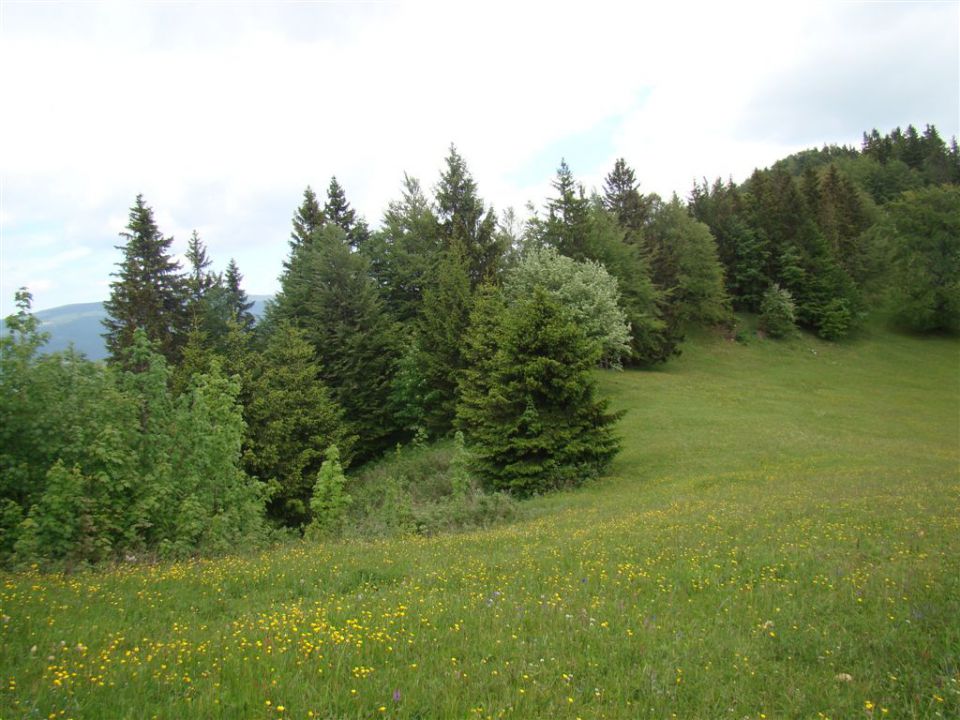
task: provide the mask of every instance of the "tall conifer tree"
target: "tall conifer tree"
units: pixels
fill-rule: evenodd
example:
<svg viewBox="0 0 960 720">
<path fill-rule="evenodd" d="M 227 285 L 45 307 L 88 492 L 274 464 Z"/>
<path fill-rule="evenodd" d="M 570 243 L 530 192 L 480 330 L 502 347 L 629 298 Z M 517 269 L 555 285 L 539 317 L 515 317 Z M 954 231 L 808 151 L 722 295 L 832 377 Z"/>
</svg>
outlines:
<svg viewBox="0 0 960 720">
<path fill-rule="evenodd" d="M 459 240 L 464 248 L 468 264 L 471 286 L 474 287 L 485 279 L 494 277 L 498 271 L 504 249 L 496 231 L 496 216 L 492 209 L 487 210 L 478 195 L 476 185 L 464 160 L 452 144 L 446 160 L 446 167 L 435 190 L 438 217 L 445 246 L 449 246 L 454 240 Z"/>
<path fill-rule="evenodd" d="M 270 485 L 274 490 L 267 508 L 271 516 L 289 525 L 302 525 L 308 520 L 310 492 L 323 460 L 325 450 L 331 443 L 343 447 L 348 458 L 353 439 L 348 435 L 341 408 L 334 402 L 328 389 L 320 378 L 320 369 L 312 346 L 305 338 L 304 332 L 282 322 L 268 337 L 262 352 L 248 355 L 244 369 L 246 398 L 244 414 L 248 429 L 244 450 L 244 464 L 247 472 Z"/>
<path fill-rule="evenodd" d="M 250 311 L 254 304 L 249 298 L 241 284 L 243 277 L 234 259 L 230 258 L 224 278 L 224 287 L 226 292 L 230 314 L 230 320 L 238 324 L 241 329 L 248 331 L 252 329 L 256 321 L 254 316 Z"/>
<path fill-rule="evenodd" d="M 583 187 L 575 181 L 572 173 L 566 162 L 562 158 L 555 180 L 551 183 L 557 194 L 547 202 L 548 216 L 543 226 L 542 242 L 553 247 L 560 253 L 577 261 L 581 261 L 589 258 L 589 252 L 585 246 L 588 218 L 589 202 L 585 196 Z"/>
<path fill-rule="evenodd" d="M 400 323 L 410 327 L 421 309 L 425 287 L 442 248 L 441 230 L 437 219 L 417 180 L 405 174 L 401 199 L 390 202 L 384 216 L 381 230 L 373 234 L 370 240 L 361 250 L 370 260 L 372 273 L 380 288 L 388 309 Z"/>
<path fill-rule="evenodd" d="M 626 164 L 625 159 L 621 158 L 616 160 L 613 170 L 605 177 L 603 201 L 604 207 L 615 214 L 619 223 L 627 232 L 627 242 L 637 242 L 650 213 L 650 203 L 639 191 L 639 183 L 632 168 Z"/>
<path fill-rule="evenodd" d="M 330 182 L 327 193 L 328 199 L 324 207 L 324 214 L 326 221 L 335 224 L 345 232 L 349 245 L 353 248 L 358 250 L 368 239 L 370 234 L 366 224 L 362 218 L 358 218 L 356 212 L 347 201 L 345 192 L 334 175 Z"/>
<path fill-rule="evenodd" d="M 370 276 L 369 264 L 364 255 L 350 250 L 345 232 L 329 222 L 317 236 L 314 245 L 302 254 L 301 278 L 303 291 L 301 304 L 293 305 L 288 294 L 278 301 L 279 315 L 303 330 L 306 337 L 314 347 L 320 367 L 320 376 L 330 389 L 332 396 L 344 409 L 345 419 L 358 438 L 356 447 L 359 460 L 370 459 L 390 445 L 394 438 L 394 422 L 391 416 L 389 398 L 398 351 L 395 327 L 384 307 L 375 282 Z"/>
<path fill-rule="evenodd" d="M 310 244 L 312 236 L 321 228 L 325 221 L 325 217 L 314 192 L 308 184 L 304 192 L 302 203 L 293 218 L 293 229 L 290 242 L 291 251 L 291 257 L 298 248 Z"/>
<path fill-rule="evenodd" d="M 619 416 L 607 411 L 607 401 L 597 399 L 595 385 L 590 373 L 599 355 L 599 346 L 590 343 L 581 330 L 543 288 L 536 288 L 532 296 L 510 307 L 493 330 L 497 335 L 497 349 L 484 380 L 465 375 L 466 403 L 459 414 L 475 459 L 475 469 L 489 487 L 525 496 L 569 483 L 578 483 L 605 468 L 618 450 L 618 442 L 611 428 Z M 473 338 L 470 351 L 479 350 L 481 357 L 486 354 L 481 339 Z M 481 398 L 475 392 L 485 385 L 490 391 Z"/>
<path fill-rule="evenodd" d="M 111 363 L 118 364 L 122 362 L 133 342 L 133 336 L 137 328 L 141 328 L 169 362 L 176 362 L 185 339 L 188 323 L 187 319 L 185 282 L 180 272 L 180 267 L 169 252 L 173 238 L 163 236 L 155 222 L 152 209 L 146 205 L 142 195 L 138 195 L 130 211 L 127 229 L 119 235 L 125 240 L 125 244 L 117 247 L 124 254 L 112 281 L 110 298 L 104 304 L 107 316 L 103 323 L 106 331 L 104 335 Z"/>
<path fill-rule="evenodd" d="M 455 239 L 443 254 L 430 287 L 425 294 L 419 329 L 418 339 L 423 366 L 421 371 L 428 390 L 424 400 L 424 420 L 428 431 L 434 435 L 443 435 L 450 431 L 455 412 L 457 376 L 463 368 L 462 347 L 463 337 L 467 329 L 472 299 L 465 255 L 461 243 Z"/>
</svg>

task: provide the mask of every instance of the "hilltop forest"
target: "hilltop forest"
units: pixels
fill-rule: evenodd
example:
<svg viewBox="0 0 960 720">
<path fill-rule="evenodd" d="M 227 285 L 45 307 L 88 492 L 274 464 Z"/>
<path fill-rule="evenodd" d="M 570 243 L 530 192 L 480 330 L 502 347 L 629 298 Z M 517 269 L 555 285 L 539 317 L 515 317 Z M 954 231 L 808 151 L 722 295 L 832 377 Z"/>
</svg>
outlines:
<svg viewBox="0 0 960 720">
<path fill-rule="evenodd" d="M 615 414 L 595 386 L 596 368 L 649 368 L 671 362 L 691 328 L 716 328 L 731 339 L 744 337 L 743 313 L 757 316 L 757 333 L 778 340 L 806 331 L 833 342 L 855 335 L 871 313 L 910 333 L 960 334 L 960 159 L 956 139 L 947 144 L 932 126 L 865 133 L 861 148 L 827 146 L 791 155 L 738 184 L 720 179 L 695 183 L 687 200 L 642 193 L 636 170 L 618 159 L 599 190 L 589 193 L 562 160 L 549 199 L 522 219 L 512 209 L 499 213 L 482 198 L 465 160 L 452 145 L 439 178 L 429 191 L 408 175 L 375 229 L 354 211 L 335 176 L 322 197 L 308 186 L 296 206 L 279 292 L 256 323 L 235 261 L 219 274 L 197 232 L 189 239 L 186 268 L 178 263 L 145 198 L 137 196 L 121 239 L 104 329 L 109 358 L 98 364 L 73 351 L 47 355 L 27 288 L 18 292 L 0 352 L 0 565 L 69 567 L 139 555 L 175 558 L 262 545 L 286 536 L 335 537 L 350 533 L 360 517 L 379 532 L 433 532 L 449 527 L 478 526 L 510 514 L 517 499 L 581 483 L 604 472 L 619 449 Z M 426 488 L 406 451 L 436 440 L 446 449 Z M 410 470 L 404 477 L 376 472 L 377 464 L 390 453 Z"/>
</svg>

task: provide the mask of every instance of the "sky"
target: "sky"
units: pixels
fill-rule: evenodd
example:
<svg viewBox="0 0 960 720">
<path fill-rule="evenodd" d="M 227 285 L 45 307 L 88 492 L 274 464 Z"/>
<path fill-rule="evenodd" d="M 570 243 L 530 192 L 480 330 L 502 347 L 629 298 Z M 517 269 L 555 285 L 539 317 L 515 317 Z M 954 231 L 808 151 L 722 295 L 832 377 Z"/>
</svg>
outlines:
<svg viewBox="0 0 960 720">
<path fill-rule="evenodd" d="M 542 207 L 561 157 L 587 189 L 599 189 L 617 157 L 634 167 L 643 192 L 687 197 L 695 179 L 731 178 L 737 182 L 793 151 L 835 143 L 859 146 L 864 130 L 935 124 L 945 140 L 960 134 L 960 2 L 735 3 L 521 2 L 23 2 L 0 0 L 0 316 L 12 312 L 15 289 L 28 286 L 36 309 L 107 299 L 130 206 L 141 192 L 179 256 L 196 228 L 219 270 L 236 259 L 250 295 L 276 292 L 294 214 L 308 184 L 322 196 L 335 174 L 352 205 L 376 228 L 389 201 L 399 198 L 404 172 L 434 188 L 451 142 L 465 159 L 485 201 L 497 209 Z"/>
</svg>

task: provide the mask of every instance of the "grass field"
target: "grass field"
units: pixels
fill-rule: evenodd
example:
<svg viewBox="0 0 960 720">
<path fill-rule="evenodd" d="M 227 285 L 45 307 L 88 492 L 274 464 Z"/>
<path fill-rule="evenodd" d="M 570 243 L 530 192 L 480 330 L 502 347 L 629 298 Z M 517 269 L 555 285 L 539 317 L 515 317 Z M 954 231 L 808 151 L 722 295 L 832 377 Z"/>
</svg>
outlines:
<svg viewBox="0 0 960 720">
<path fill-rule="evenodd" d="M 620 425 L 625 444 L 610 476 L 587 487 L 525 503 L 523 520 L 487 531 L 437 537 L 323 545 L 294 544 L 268 553 L 181 564 L 139 565 L 69 576 L 0 575 L 0 718 L 488 718 L 960 718 L 960 344 L 945 339 L 919 339 L 875 333 L 838 346 L 811 340 L 743 345 L 706 337 L 687 344 L 684 355 L 659 372 L 603 373 L 602 387 L 627 414 Z"/>
</svg>

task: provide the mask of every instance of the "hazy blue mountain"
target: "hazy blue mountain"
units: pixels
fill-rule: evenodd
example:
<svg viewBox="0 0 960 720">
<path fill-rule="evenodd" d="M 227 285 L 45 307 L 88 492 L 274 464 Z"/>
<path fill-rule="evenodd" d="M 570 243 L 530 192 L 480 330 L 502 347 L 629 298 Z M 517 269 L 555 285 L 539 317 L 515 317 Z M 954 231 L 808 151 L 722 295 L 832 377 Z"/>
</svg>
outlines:
<svg viewBox="0 0 960 720">
<path fill-rule="evenodd" d="M 74 347 L 92 360 L 100 360 L 106 357 L 106 349 L 102 336 L 104 329 L 102 324 L 105 314 L 102 302 L 66 305 L 36 312 L 35 316 L 41 321 L 41 330 L 50 334 L 50 339 L 43 351 L 49 353 L 65 350 L 72 343 Z M 259 319 L 262 315 L 266 301 L 272 296 L 262 295 L 250 295 L 250 299 L 255 302 L 250 311 Z M 5 324 L 0 318 L 0 330 L 6 332 Z"/>
</svg>

